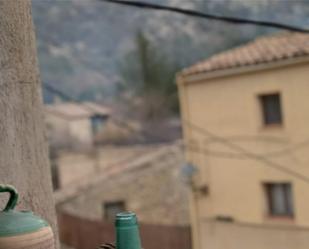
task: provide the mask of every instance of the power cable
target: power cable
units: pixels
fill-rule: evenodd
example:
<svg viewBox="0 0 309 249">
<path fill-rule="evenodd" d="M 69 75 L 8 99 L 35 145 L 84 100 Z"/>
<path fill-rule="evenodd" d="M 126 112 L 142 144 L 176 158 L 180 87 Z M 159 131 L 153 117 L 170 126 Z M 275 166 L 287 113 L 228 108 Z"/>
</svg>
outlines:
<svg viewBox="0 0 309 249">
<path fill-rule="evenodd" d="M 162 11 L 172 12 L 189 16 L 200 18 L 215 20 L 234 24 L 239 25 L 253 25 L 274 28 L 291 31 L 305 33 L 309 33 L 309 30 L 299 27 L 281 23 L 261 20 L 255 20 L 236 17 L 223 16 L 219 15 L 210 14 L 194 10 L 186 9 L 175 7 L 156 4 L 148 3 L 140 1 L 115 0 L 99 0 L 102 1 L 122 5 L 128 6 L 145 9 L 159 10 Z"/>
<path fill-rule="evenodd" d="M 96 109 L 88 105 L 86 105 L 82 104 L 82 101 L 77 98 L 74 97 L 67 94 L 61 90 L 57 88 L 56 88 L 50 84 L 49 84 L 45 82 L 43 83 L 42 83 L 44 88 L 51 93 L 56 95 L 70 102 L 73 102 L 79 105 L 80 107 L 88 112 L 92 112 L 96 113 L 97 111 Z"/>
<path fill-rule="evenodd" d="M 309 177 L 306 176 L 298 172 L 288 168 L 276 162 L 274 162 L 265 157 L 261 155 L 258 155 L 249 151 L 238 145 L 212 132 L 208 131 L 208 130 L 190 122 L 186 120 L 183 120 L 183 122 L 197 132 L 205 136 L 210 137 L 227 146 L 234 150 L 239 152 L 243 155 L 249 159 L 252 159 L 261 162 L 264 166 L 272 168 L 278 171 L 283 172 L 287 174 L 297 178 L 303 181 L 304 182 L 309 184 Z"/>
<path fill-rule="evenodd" d="M 286 148 L 269 152 L 267 153 L 257 154 L 266 157 L 276 157 L 280 156 L 284 154 L 292 153 L 295 151 L 309 146 L 309 139 L 305 139 L 305 140 Z M 220 157 L 224 157 L 229 158 L 229 157 L 233 158 L 237 158 L 241 159 L 245 157 L 240 153 L 230 152 L 225 151 L 211 150 L 208 149 L 206 150 L 209 155 Z"/>
<path fill-rule="evenodd" d="M 96 110 L 90 106 L 84 105 L 81 104 L 82 101 L 67 94 L 57 88 L 56 88 L 50 84 L 43 82 L 43 87 L 48 91 L 59 96 L 64 99 L 69 101 L 74 102 L 79 104 L 81 108 L 83 108 L 87 111 L 95 112 L 98 110 Z M 309 145 L 309 139 L 307 139 L 291 147 L 267 153 L 260 155 L 261 156 L 269 157 L 274 156 L 279 156 L 283 154 L 289 153 L 301 148 L 305 147 Z M 241 159 L 245 157 L 244 156 L 240 154 L 222 151 L 209 150 L 208 149 L 206 153 L 207 153 L 214 156 L 230 158 L 237 158 Z"/>
<path fill-rule="evenodd" d="M 182 120 L 185 124 L 193 129 L 198 132 L 217 141 L 226 145 L 232 149 L 239 152 L 244 156 L 250 159 L 254 159 L 254 160 L 262 162 L 266 166 L 270 167 L 295 177 L 309 184 L 309 177 L 302 174 L 293 170 L 287 168 L 278 163 L 272 161 L 262 155 L 258 155 L 249 151 L 238 145 L 228 140 L 209 131 L 204 128 L 200 127 L 197 125 L 185 120 Z M 65 99 L 80 104 L 80 101 L 77 99 L 72 97 L 47 83 L 44 83 L 43 85 L 45 89 L 64 98 Z M 80 105 L 88 110 L 96 111 L 89 106 Z M 126 124 L 127 123 L 121 122 L 122 123 Z"/>
<path fill-rule="evenodd" d="M 271 152 L 264 154 L 264 156 L 277 156 L 279 155 L 288 153 L 293 152 L 296 150 L 298 150 L 305 147 L 309 146 L 309 139 L 305 139 L 305 140 L 299 143 L 294 145 L 294 146 L 280 150 Z"/>
<path fill-rule="evenodd" d="M 53 94 L 55 94 L 60 97 L 66 100 L 74 102 L 78 102 L 79 100 L 73 97 L 66 94 L 62 91 L 56 88 L 50 84 L 49 84 L 45 82 L 41 84 L 43 85 L 43 87 L 48 91 Z"/>
</svg>

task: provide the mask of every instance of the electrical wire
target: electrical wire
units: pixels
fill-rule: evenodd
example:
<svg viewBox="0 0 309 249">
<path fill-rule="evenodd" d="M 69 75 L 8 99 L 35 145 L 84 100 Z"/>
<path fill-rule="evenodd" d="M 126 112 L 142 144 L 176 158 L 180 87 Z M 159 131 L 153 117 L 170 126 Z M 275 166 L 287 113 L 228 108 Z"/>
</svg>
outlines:
<svg viewBox="0 0 309 249">
<path fill-rule="evenodd" d="M 240 153 L 247 158 L 250 159 L 261 162 L 265 166 L 276 170 L 292 176 L 301 180 L 304 182 L 309 184 L 309 177 L 304 175 L 301 173 L 288 168 L 263 156 L 253 153 L 250 151 L 218 135 L 212 132 L 193 123 L 183 119 L 183 122 L 189 127 L 190 127 L 197 132 L 205 136 L 210 137 L 238 152 Z"/>
<path fill-rule="evenodd" d="M 186 120 L 183 120 L 183 122 L 194 130 L 205 136 L 210 137 L 215 140 L 225 145 L 238 152 L 246 158 L 255 160 L 263 163 L 264 165 L 285 173 L 295 177 L 309 184 L 309 177 L 306 176 L 300 173 L 290 169 L 278 163 L 272 161 L 262 155 L 255 154 L 232 142 L 207 130 L 207 129 L 201 127 Z M 67 100 L 80 104 L 80 101 L 77 99 L 72 97 L 47 83 L 44 83 L 43 86 L 45 89 Z M 87 110 L 96 111 L 89 106 L 80 105 L 82 108 L 86 108 Z M 125 124 L 124 122 L 121 123 Z M 207 152 L 202 153 L 208 153 Z"/>
<path fill-rule="evenodd" d="M 66 100 L 74 102 L 78 102 L 78 99 L 75 98 L 66 94 L 62 91 L 56 88 L 50 84 L 49 84 L 45 82 L 41 84 L 43 85 L 43 87 L 48 91 L 53 94 L 55 94 L 60 97 Z"/>
<path fill-rule="evenodd" d="M 293 152 L 302 148 L 304 148 L 308 146 L 309 146 L 309 139 L 307 139 L 303 141 L 288 148 L 287 148 L 280 150 L 267 153 L 264 154 L 264 156 L 276 156 L 284 154 Z"/>
<path fill-rule="evenodd" d="M 148 3 L 140 1 L 115 0 L 98 0 L 100 1 L 112 3 L 122 5 L 140 8 L 172 12 L 189 16 L 214 20 L 230 23 L 238 25 L 253 25 L 274 28 L 291 31 L 305 33 L 309 33 L 309 30 L 299 27 L 281 23 L 268 21 L 257 20 L 234 17 L 224 16 L 205 13 L 198 11 L 163 5 Z"/>
<path fill-rule="evenodd" d="M 305 139 L 305 140 L 293 145 L 283 149 L 279 150 L 271 151 L 272 152 L 257 154 L 266 157 L 278 157 L 286 154 L 293 153 L 293 152 L 309 146 L 309 139 Z M 241 159 L 245 157 L 240 153 L 230 152 L 225 151 L 211 150 L 207 149 L 207 153 L 210 155 L 220 157 L 233 158 L 237 158 Z"/>
</svg>

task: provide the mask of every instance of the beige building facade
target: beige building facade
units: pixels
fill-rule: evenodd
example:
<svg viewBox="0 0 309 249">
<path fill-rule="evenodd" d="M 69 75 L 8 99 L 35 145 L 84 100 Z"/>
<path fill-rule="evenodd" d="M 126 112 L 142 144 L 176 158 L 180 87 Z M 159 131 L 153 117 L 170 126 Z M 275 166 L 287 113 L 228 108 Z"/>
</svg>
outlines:
<svg viewBox="0 0 309 249">
<path fill-rule="evenodd" d="M 91 148 L 93 145 L 95 136 L 103 130 L 105 122 L 109 117 L 111 113 L 110 109 L 95 103 L 86 102 L 84 103 L 76 103 L 69 102 L 63 103 L 50 104 L 45 106 L 45 120 L 47 128 L 49 143 L 51 147 L 59 149 L 82 150 Z"/>
<path fill-rule="evenodd" d="M 192 232 L 195 249 L 257 248 L 261 249 L 276 248 L 308 248 L 309 244 L 309 100 L 309 35 L 285 33 L 258 39 L 244 46 L 216 55 L 185 70 L 178 75 L 178 83 L 188 163 L 195 167 L 192 183 L 191 204 Z"/>
</svg>

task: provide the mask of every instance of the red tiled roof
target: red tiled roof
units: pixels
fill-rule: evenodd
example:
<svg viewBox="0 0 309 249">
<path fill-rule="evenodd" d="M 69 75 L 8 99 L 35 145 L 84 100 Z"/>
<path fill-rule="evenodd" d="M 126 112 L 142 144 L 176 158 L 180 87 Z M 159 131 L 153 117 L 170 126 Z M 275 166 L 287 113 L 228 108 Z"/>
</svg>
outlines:
<svg viewBox="0 0 309 249">
<path fill-rule="evenodd" d="M 261 37 L 247 44 L 215 55 L 190 67 L 183 70 L 181 74 L 185 76 L 208 72 L 219 71 L 232 68 L 241 67 L 266 63 L 287 59 L 298 57 L 307 56 L 309 55 L 309 34 L 287 32 L 274 35 Z"/>
</svg>

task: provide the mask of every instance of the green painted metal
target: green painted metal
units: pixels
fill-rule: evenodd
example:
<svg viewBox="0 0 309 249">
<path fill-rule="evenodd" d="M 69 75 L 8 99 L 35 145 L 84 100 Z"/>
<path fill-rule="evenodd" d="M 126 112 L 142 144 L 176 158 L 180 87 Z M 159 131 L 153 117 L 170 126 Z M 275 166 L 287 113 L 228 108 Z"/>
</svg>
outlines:
<svg viewBox="0 0 309 249">
<path fill-rule="evenodd" d="M 136 215 L 134 213 L 130 212 L 123 212 L 125 213 L 120 213 L 116 215 L 116 219 L 115 223 L 116 229 L 116 249 L 141 249 L 141 242 L 139 233 L 139 229 Z"/>
<path fill-rule="evenodd" d="M 3 211 L 0 212 L 0 237 L 14 236 L 22 234 L 31 233 L 40 230 L 41 228 L 49 226 L 47 222 L 40 218 L 36 216 L 30 211 L 23 211 L 19 212 L 14 210 L 18 200 L 18 194 L 15 188 L 9 185 L 0 185 L 0 192 L 9 193 L 10 197 Z"/>
</svg>

